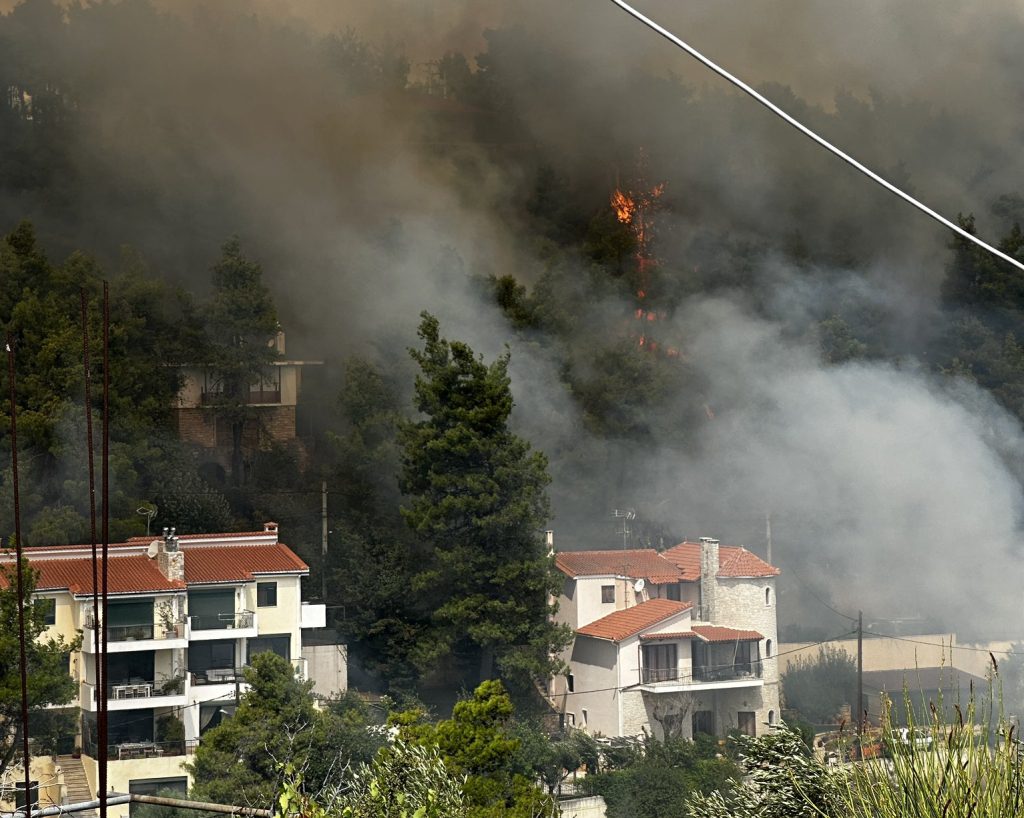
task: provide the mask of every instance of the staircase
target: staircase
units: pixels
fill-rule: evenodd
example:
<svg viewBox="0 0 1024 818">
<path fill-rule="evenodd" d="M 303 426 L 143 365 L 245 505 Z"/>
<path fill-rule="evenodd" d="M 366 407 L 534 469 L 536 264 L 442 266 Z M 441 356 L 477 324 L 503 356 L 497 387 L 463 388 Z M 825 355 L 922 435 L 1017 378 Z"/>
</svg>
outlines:
<svg viewBox="0 0 1024 818">
<path fill-rule="evenodd" d="M 58 761 L 64 773 L 65 791 L 64 804 L 80 803 L 92 800 L 93 796 L 90 791 L 84 767 L 80 758 L 75 758 L 70 755 L 60 755 Z M 79 818 L 97 818 L 97 810 L 89 810 L 76 813 Z"/>
</svg>

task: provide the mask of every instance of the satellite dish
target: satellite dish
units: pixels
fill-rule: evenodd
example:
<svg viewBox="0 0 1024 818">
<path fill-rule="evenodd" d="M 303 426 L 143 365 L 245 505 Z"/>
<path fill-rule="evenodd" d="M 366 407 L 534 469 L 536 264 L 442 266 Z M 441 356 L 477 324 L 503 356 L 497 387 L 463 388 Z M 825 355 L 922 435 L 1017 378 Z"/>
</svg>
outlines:
<svg viewBox="0 0 1024 818">
<path fill-rule="evenodd" d="M 645 581 L 642 577 L 634 583 L 634 589 L 637 594 L 642 593 L 645 587 Z"/>
<path fill-rule="evenodd" d="M 151 542 L 147 549 L 147 556 L 151 559 L 156 558 L 158 551 L 158 543 L 155 541 Z"/>
</svg>

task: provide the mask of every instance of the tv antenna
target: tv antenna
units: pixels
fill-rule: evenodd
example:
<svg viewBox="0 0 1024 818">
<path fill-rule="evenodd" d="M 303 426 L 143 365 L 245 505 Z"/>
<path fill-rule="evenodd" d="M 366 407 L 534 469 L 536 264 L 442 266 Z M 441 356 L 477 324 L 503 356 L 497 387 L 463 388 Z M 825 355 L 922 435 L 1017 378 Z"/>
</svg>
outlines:
<svg viewBox="0 0 1024 818">
<path fill-rule="evenodd" d="M 634 508 L 629 508 L 625 509 L 613 509 L 612 514 L 613 519 L 621 519 L 622 523 L 623 549 L 628 548 L 628 541 L 631 531 L 630 521 L 635 520 L 637 515 Z"/>
<path fill-rule="evenodd" d="M 158 509 L 155 504 L 150 504 L 139 507 L 135 512 L 146 517 L 146 536 L 150 536 L 150 532 L 151 524 L 157 513 Z"/>
</svg>

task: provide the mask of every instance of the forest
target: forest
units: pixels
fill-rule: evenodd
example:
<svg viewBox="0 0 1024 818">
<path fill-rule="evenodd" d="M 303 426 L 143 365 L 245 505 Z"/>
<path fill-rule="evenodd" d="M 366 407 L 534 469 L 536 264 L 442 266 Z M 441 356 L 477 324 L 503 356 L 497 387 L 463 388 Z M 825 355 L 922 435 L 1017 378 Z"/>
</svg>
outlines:
<svg viewBox="0 0 1024 818">
<path fill-rule="evenodd" d="M 592 47 L 561 48 L 529 2 L 521 22 L 484 26 L 473 51 L 444 49 L 422 59 L 418 45 L 246 10 L 238 3 L 177 9 L 144 0 L 66 4 L 23 0 L 0 18 L 0 323 L 16 339 L 24 540 L 31 545 L 88 540 L 81 321 L 84 291 L 94 359 L 99 355 L 99 290 L 109 280 L 111 297 L 112 539 L 145 534 L 147 520 L 185 532 L 257 529 L 269 519 L 312 568 L 310 591 L 326 586 L 331 625 L 350 646 L 354 683 L 404 693 L 426 684 L 473 686 L 495 666 L 513 692 L 543 672 L 544 653 L 563 636 L 544 627 L 544 528 L 561 548 L 665 547 L 707 533 L 762 553 L 770 514 L 785 603 L 779 610 L 783 636 L 824 639 L 840 626 L 807 592 L 842 606 L 949 628 L 949 594 L 967 592 L 972 609 L 956 618 L 965 635 L 1006 620 L 1016 598 L 1006 559 L 1019 559 L 1024 401 L 1024 285 L 1012 268 L 931 226 L 723 88 L 651 59 L 629 58 L 641 34 L 623 33 L 617 60 L 601 59 L 621 22 L 598 14 Z M 791 112 L 1017 258 L 1022 256 L 1019 136 L 1010 111 L 983 124 L 937 96 L 843 85 L 802 95 L 767 74 L 761 89 Z M 183 365 L 203 360 L 240 384 L 267 365 L 266 343 L 283 328 L 291 356 L 325 362 L 303 382 L 299 448 L 265 444 L 216 472 L 175 434 L 172 411 Z M 470 430 L 472 452 L 452 442 L 453 473 L 479 456 L 510 470 L 490 506 L 439 513 L 446 475 L 427 455 L 451 429 Z M 948 567 L 968 542 L 979 548 L 970 587 Z M 0 534 L 12 533 L 10 470 L 0 474 Z M 321 483 L 328 491 L 329 555 L 320 557 Z M 520 566 L 503 587 L 476 580 L 499 564 Z M 8 407 L 0 407 L 2 450 L 9 451 Z M 451 379 L 466 384 L 465 406 L 451 400 Z M 494 603 L 475 631 L 469 612 Z M 900 591 L 911 578 L 922 588 L 913 600 Z M 479 522 L 477 531 L 461 530 L 461 514 Z"/>
</svg>

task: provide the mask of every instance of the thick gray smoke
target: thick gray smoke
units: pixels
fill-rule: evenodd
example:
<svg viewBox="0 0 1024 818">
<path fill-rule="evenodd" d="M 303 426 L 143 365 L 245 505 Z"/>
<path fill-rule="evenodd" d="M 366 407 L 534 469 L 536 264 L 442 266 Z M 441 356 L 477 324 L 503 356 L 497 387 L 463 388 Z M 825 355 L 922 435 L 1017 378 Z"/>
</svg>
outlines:
<svg viewBox="0 0 1024 818">
<path fill-rule="evenodd" d="M 23 214 L 25 199 L 0 202 L 4 223 L 29 214 L 47 237 L 65 237 L 69 246 L 137 244 L 166 275 L 200 290 L 222 239 L 238 231 L 248 252 L 262 260 L 294 351 L 309 357 L 375 356 L 392 364 L 412 342 L 420 310 L 438 313 L 445 333 L 492 357 L 511 343 L 517 424 L 554 461 L 558 542 L 574 548 L 614 546 L 609 511 L 627 505 L 689 537 L 710 534 L 760 550 L 764 514 L 773 513 L 777 562 L 847 609 L 865 608 L 880 617 L 914 615 L 995 635 L 1017 612 L 1021 582 L 1020 428 L 982 394 L 965 384 L 941 382 L 913 363 L 823 366 L 807 318 L 835 300 L 875 304 L 889 316 L 892 336 L 912 337 L 933 322 L 948 237 L 921 216 L 903 208 L 606 3 L 595 0 L 405 0 L 226 3 L 216 0 L 162 0 L 156 13 L 140 3 L 132 15 L 93 15 L 67 48 L 54 36 L 55 59 L 77 79 L 90 106 L 80 112 L 78 151 L 71 164 L 96 163 L 108 173 L 61 214 L 49 203 Z M 642 7 L 752 84 L 774 83 L 768 94 L 877 169 L 892 173 L 946 215 L 975 210 L 987 239 L 1003 228 L 988 212 L 992 200 L 1024 183 L 1022 8 L 1010 0 L 988 2 L 982 15 L 966 4 L 925 0 L 700 3 L 642 2 Z M 777 282 L 772 303 L 753 309 L 743 293 L 697 294 L 677 311 L 674 326 L 713 420 L 686 446 L 594 440 L 559 377 L 567 351 L 518 340 L 500 314 L 467 279 L 470 272 L 536 281 L 545 262 L 514 216 L 534 181 L 523 164 L 502 161 L 538 145 L 571 175 L 605 179 L 592 200 L 601 207 L 619 174 L 627 175 L 640 146 L 649 149 L 652 175 L 667 182 L 663 252 L 682 258 L 706 230 L 727 228 L 730 236 L 799 234 L 824 261 L 842 267 L 845 246 L 868 247 L 866 268 L 811 285 L 770 260 L 755 262 L 754 277 Z M 402 103 L 401 94 L 364 94 L 353 80 L 322 79 L 321 36 L 350 26 L 386 55 L 406 54 L 415 80 L 449 48 L 475 55 L 492 45 L 491 69 L 526 78 L 510 100 L 525 127 L 494 148 L 455 138 L 438 149 L 426 109 Z M 577 347 L 601 349 L 631 304 L 580 302 Z M 656 439 L 673 440 L 679 421 L 669 400 L 665 412 L 645 420 Z M 518 37 L 496 41 L 485 28 L 521 26 Z"/>
</svg>

